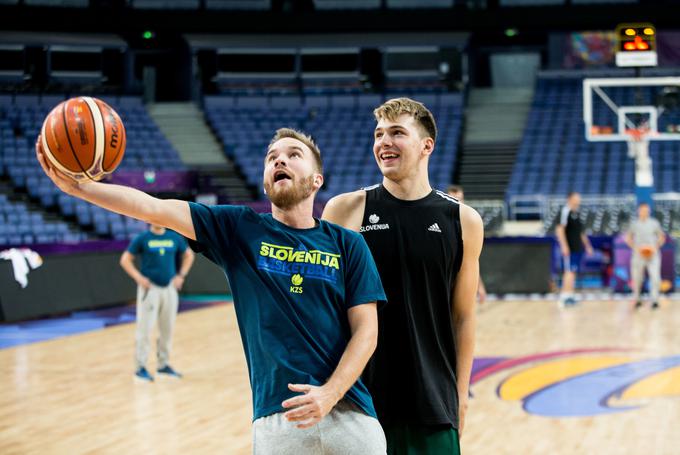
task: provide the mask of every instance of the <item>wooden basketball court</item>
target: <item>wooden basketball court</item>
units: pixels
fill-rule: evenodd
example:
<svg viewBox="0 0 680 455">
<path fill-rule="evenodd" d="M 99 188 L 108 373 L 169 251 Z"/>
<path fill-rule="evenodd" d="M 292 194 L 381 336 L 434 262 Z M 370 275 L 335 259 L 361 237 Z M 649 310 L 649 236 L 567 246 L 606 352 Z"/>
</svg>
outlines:
<svg viewBox="0 0 680 455">
<path fill-rule="evenodd" d="M 676 454 L 680 445 L 680 325 L 680 305 L 668 301 L 656 313 L 646 308 L 634 313 L 624 301 L 585 302 L 575 308 L 559 309 L 554 302 L 536 301 L 489 302 L 479 309 L 475 375 L 469 412 L 462 444 L 465 454 Z M 178 315 L 172 364 L 186 376 L 181 380 L 158 378 L 154 384 L 133 380 L 134 324 L 130 324 L 0 351 L 0 448 L 1 454 L 250 454 L 250 392 L 244 358 L 232 305 L 219 305 Z"/>
</svg>

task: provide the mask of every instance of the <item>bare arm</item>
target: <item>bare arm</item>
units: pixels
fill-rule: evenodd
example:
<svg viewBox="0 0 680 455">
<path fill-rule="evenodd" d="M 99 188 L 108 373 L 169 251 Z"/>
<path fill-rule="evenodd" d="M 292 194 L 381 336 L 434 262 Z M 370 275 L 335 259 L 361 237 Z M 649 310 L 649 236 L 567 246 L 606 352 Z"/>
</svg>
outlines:
<svg viewBox="0 0 680 455">
<path fill-rule="evenodd" d="M 120 260 L 120 264 L 123 269 L 138 285 L 146 289 L 150 288 L 150 280 L 143 275 L 141 273 L 134 264 L 134 256 L 129 251 L 125 251 L 121 256 Z"/>
<path fill-rule="evenodd" d="M 593 249 L 589 239 L 587 235 L 585 233 L 581 233 L 581 240 L 585 248 L 588 255 L 590 255 L 593 253 Z"/>
<path fill-rule="evenodd" d="M 658 241 L 657 246 L 660 251 L 661 248 L 666 242 L 666 235 L 664 231 L 660 229 L 658 233 Z"/>
<path fill-rule="evenodd" d="M 349 193 L 345 193 L 334 197 L 327 202 L 322 215 L 322 219 L 339 225 L 351 230 L 359 231 L 362 223 L 364 212 L 366 196 L 366 192 L 362 190 Z"/>
<path fill-rule="evenodd" d="M 459 434 L 463 432 L 468 401 L 469 387 L 474 351 L 474 342 L 476 325 L 475 306 L 475 298 L 479 281 L 479 258 L 483 242 L 483 223 L 481 218 L 475 210 L 467 206 L 461 205 L 461 220 L 463 240 L 463 258 L 454 289 L 453 304 L 453 323 L 455 334 L 457 363 L 456 368 L 457 389 L 459 400 Z"/>
<path fill-rule="evenodd" d="M 308 428 L 319 422 L 344 396 L 347 391 L 358 379 L 367 364 L 377 345 L 378 324 L 376 302 L 358 305 L 348 309 L 348 318 L 352 334 L 348 344 L 334 372 L 323 386 L 316 386 L 301 384 L 289 384 L 289 389 L 304 394 L 288 399 L 282 403 L 284 408 L 293 408 L 285 413 L 285 417 L 290 421 L 298 422 L 298 428 Z"/>
<path fill-rule="evenodd" d="M 187 248 L 183 254 L 181 267 L 180 269 L 179 276 L 186 277 L 193 264 L 195 257 L 194 253 L 191 249 Z"/>
<path fill-rule="evenodd" d="M 180 269 L 177 275 L 173 279 L 173 284 L 177 290 L 181 290 L 187 275 L 194 261 L 195 256 L 191 249 L 187 248 L 183 254 Z"/>
<path fill-rule="evenodd" d="M 79 183 L 75 181 L 48 164 L 47 160 L 42 151 L 40 138 L 37 139 L 36 150 L 37 158 L 46 174 L 55 184 L 58 188 L 67 194 L 77 197 L 114 212 L 128 216 L 153 224 L 172 229 L 193 240 L 196 238 L 189 207 L 187 201 L 158 199 L 138 190 L 120 185 L 106 184 L 94 181 Z"/>
<path fill-rule="evenodd" d="M 624 239 L 624 241 L 629 248 L 634 249 L 635 249 L 633 239 L 633 234 L 631 230 L 630 230 L 625 234 Z"/>
<path fill-rule="evenodd" d="M 562 253 L 565 256 L 569 254 L 569 249 L 568 244 L 566 238 L 565 230 L 565 226 L 561 224 L 558 224 L 555 229 L 556 236 Z"/>
</svg>

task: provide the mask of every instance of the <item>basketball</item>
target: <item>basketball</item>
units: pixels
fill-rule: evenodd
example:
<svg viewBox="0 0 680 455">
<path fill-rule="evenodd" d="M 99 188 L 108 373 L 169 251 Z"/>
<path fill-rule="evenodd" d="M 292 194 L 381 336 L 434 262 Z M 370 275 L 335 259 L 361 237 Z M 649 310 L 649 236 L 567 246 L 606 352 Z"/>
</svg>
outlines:
<svg viewBox="0 0 680 455">
<path fill-rule="evenodd" d="M 105 175 L 113 172 L 122 160 L 126 144 L 126 135 L 124 126 L 118 114 L 106 103 L 96 98 L 88 97 L 76 97 L 65 101 L 56 106 L 45 119 L 41 129 L 41 144 L 45 155 L 52 166 L 75 179 L 80 181 L 88 179 L 99 180 Z"/>
<path fill-rule="evenodd" d="M 647 259 L 651 258 L 654 253 L 654 249 L 653 247 L 648 245 L 644 245 L 639 248 L 639 252 L 642 257 L 646 259 Z"/>
</svg>

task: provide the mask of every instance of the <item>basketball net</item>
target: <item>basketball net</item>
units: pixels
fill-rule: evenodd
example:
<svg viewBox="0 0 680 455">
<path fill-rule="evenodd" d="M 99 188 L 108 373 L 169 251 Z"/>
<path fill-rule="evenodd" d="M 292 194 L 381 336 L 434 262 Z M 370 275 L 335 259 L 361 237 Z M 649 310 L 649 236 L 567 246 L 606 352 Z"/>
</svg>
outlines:
<svg viewBox="0 0 680 455">
<path fill-rule="evenodd" d="M 641 187 L 649 187 L 653 186 L 652 162 L 649 156 L 649 129 L 645 124 L 636 128 L 626 129 L 628 148 L 628 157 L 635 159 L 635 174 L 636 186 Z"/>
<path fill-rule="evenodd" d="M 649 128 L 644 125 L 640 125 L 642 126 L 626 129 L 625 133 L 628 137 L 627 141 L 628 147 L 629 157 L 635 159 L 640 156 L 645 154 L 648 156 L 648 141 Z"/>
</svg>

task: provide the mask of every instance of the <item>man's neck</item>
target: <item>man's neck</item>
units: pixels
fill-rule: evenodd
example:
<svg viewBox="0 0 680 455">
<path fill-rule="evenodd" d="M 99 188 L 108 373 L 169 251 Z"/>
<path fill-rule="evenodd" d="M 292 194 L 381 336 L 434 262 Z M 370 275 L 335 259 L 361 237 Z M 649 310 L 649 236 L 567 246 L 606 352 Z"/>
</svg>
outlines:
<svg viewBox="0 0 680 455">
<path fill-rule="evenodd" d="M 165 232 L 165 228 L 153 228 L 153 227 L 149 229 L 153 234 L 160 235 L 164 234 Z"/>
<path fill-rule="evenodd" d="M 311 196 L 292 207 L 285 209 L 280 208 L 273 204 L 271 205 L 273 218 L 278 221 L 290 227 L 298 229 L 305 229 L 314 228 L 316 225 L 316 221 L 313 216 L 313 209 L 314 197 Z"/>
<path fill-rule="evenodd" d="M 432 191 L 427 174 L 421 177 L 408 177 L 397 181 L 391 180 L 386 177 L 383 178 L 383 185 L 391 195 L 399 199 L 409 201 L 422 199 L 428 195 Z"/>
</svg>

